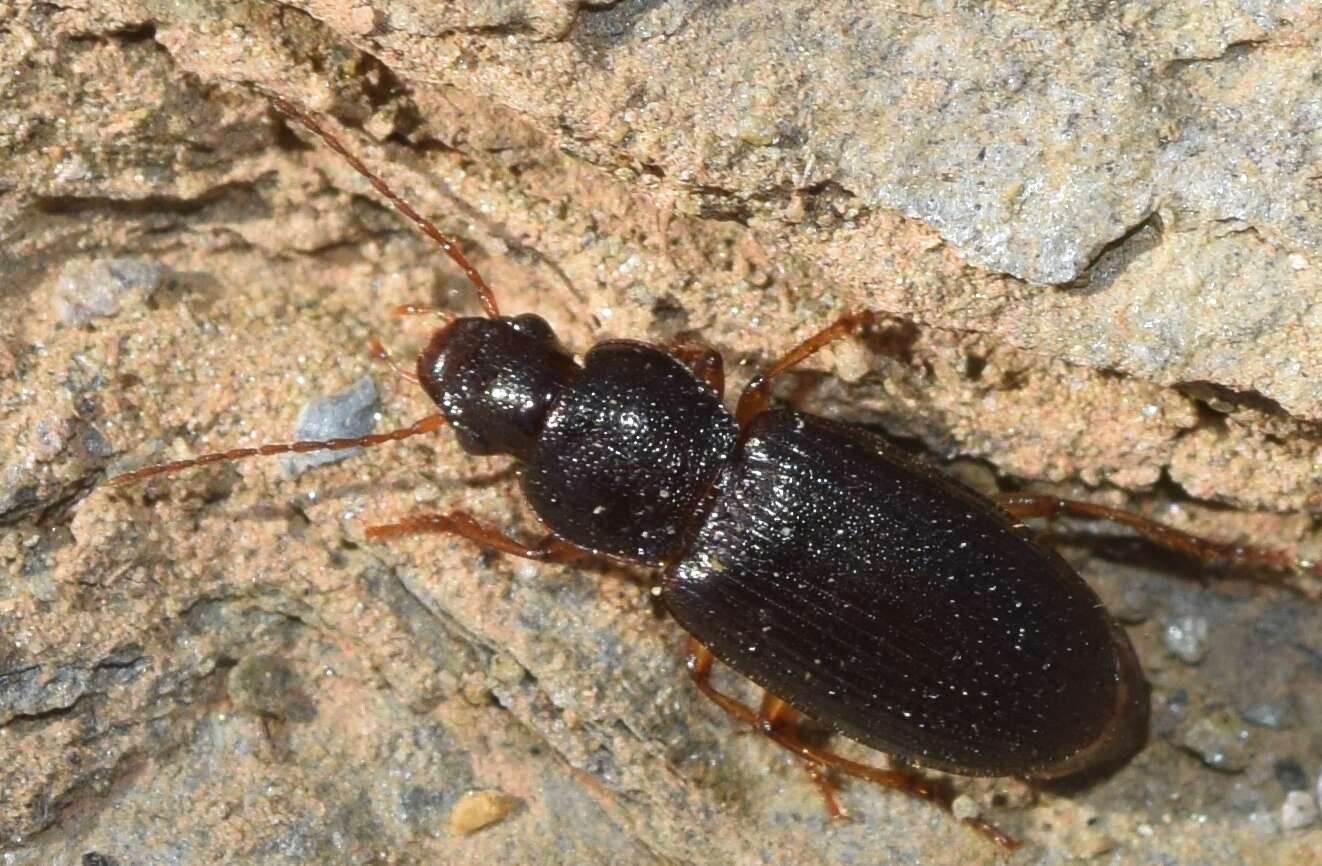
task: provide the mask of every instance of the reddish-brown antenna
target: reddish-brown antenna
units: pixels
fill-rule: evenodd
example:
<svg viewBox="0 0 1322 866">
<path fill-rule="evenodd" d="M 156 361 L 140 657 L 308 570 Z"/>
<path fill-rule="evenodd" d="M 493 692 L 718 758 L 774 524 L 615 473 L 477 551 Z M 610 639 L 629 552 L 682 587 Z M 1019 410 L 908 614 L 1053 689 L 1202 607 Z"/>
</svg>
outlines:
<svg viewBox="0 0 1322 866">
<path fill-rule="evenodd" d="M 128 485 L 154 476 L 173 473 L 187 468 L 260 456 L 367 447 L 404 439 L 439 429 L 445 422 L 442 415 L 431 415 L 405 428 L 357 437 L 269 444 L 228 450 L 142 468 L 113 477 L 108 482 L 116 486 Z M 297 121 L 317 135 L 333 150 L 339 154 L 403 215 L 414 223 L 439 246 L 461 269 L 476 289 L 486 313 L 492 318 L 499 317 L 499 310 L 493 291 L 462 253 L 456 241 L 445 234 L 398 195 L 333 135 L 307 113 L 286 100 L 275 96 L 272 103 L 283 114 Z M 395 315 L 432 314 L 449 322 L 454 314 L 428 307 L 405 305 L 393 310 Z M 416 383 L 416 376 L 398 366 L 374 337 L 371 346 L 374 355 L 388 364 L 399 375 Z"/>
<path fill-rule="evenodd" d="M 434 431 L 445 425 L 444 417 L 438 414 L 425 417 L 408 427 L 382 433 L 349 438 L 340 438 L 318 441 L 299 441 L 288 443 L 275 443 L 229 450 L 147 467 L 115 476 L 108 481 L 115 486 L 128 485 L 157 475 L 173 473 L 187 468 L 221 462 L 228 462 L 258 456 L 268 456 L 286 453 L 301 453 L 330 450 L 345 450 L 357 447 L 369 447 Z"/>
<path fill-rule="evenodd" d="M 455 240 L 442 232 L 429 220 L 420 214 L 397 194 L 377 175 L 352 153 L 333 135 L 307 113 L 283 98 L 273 97 L 273 105 L 286 116 L 297 121 L 317 135 L 333 150 L 339 154 L 403 215 L 414 223 L 440 246 L 443 251 L 459 266 L 478 292 L 482 305 L 488 316 L 494 318 L 499 316 L 499 310 L 493 291 L 478 272 L 465 257 Z"/>
</svg>

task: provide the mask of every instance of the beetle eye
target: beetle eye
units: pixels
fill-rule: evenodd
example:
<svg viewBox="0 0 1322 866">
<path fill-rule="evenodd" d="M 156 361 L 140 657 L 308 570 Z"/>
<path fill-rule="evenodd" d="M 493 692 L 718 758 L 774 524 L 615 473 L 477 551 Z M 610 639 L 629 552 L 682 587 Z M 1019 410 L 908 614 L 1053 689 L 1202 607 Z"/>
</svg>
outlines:
<svg viewBox="0 0 1322 866">
<path fill-rule="evenodd" d="M 542 340 L 550 340 L 554 338 L 554 334 L 548 323 L 537 314 L 525 313 L 512 318 L 511 323 L 516 331 L 527 336 Z"/>
</svg>

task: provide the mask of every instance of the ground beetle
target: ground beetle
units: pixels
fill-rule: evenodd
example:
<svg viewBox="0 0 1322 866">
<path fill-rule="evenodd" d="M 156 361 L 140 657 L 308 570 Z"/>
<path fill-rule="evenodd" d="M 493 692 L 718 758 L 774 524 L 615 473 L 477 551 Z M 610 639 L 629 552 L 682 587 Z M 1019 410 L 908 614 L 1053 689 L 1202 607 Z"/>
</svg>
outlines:
<svg viewBox="0 0 1322 866">
<path fill-rule="evenodd" d="M 445 320 L 417 359 L 416 374 L 400 369 L 376 343 L 376 354 L 425 390 L 441 411 L 403 429 L 355 438 L 243 448 L 140 469 L 112 479 L 120 485 L 193 466 L 260 455 L 369 446 L 450 427 L 469 454 L 511 454 L 521 465 L 523 491 L 550 533 L 531 547 L 481 525 L 466 513 L 426 514 L 367 530 L 374 540 L 424 531 L 460 535 L 484 547 L 536 560 L 566 561 L 592 554 L 662 569 L 659 597 L 689 635 L 688 670 L 699 689 L 723 708 L 801 758 L 834 816 L 842 815 L 825 768 L 884 784 L 950 809 L 949 796 L 913 772 L 865 766 L 804 741 L 797 725 L 802 715 L 907 764 L 971 776 L 1059 777 L 1127 759 L 1144 743 L 1149 689 L 1127 636 L 1076 572 L 1018 520 L 1062 515 L 1118 522 L 1161 544 L 1205 560 L 1288 568 L 1299 564 L 1282 552 L 1204 540 L 1111 508 L 1048 496 L 1008 495 L 993 501 L 904 454 L 873 432 L 789 409 L 768 409 L 773 379 L 824 346 L 869 324 L 870 313 L 848 315 L 799 345 L 750 381 L 732 414 L 723 405 L 723 358 L 712 349 L 621 340 L 598 343 L 577 363 L 539 316 L 501 316 L 494 294 L 451 239 L 401 199 L 314 119 L 281 99 L 275 107 L 322 138 L 460 266 L 481 297 L 487 317 L 458 317 L 422 306 L 399 308 L 402 313 L 430 312 Z M 716 658 L 766 690 L 757 710 L 714 688 L 709 678 Z M 964 820 L 1005 848 L 1016 842 L 983 819 Z"/>
</svg>

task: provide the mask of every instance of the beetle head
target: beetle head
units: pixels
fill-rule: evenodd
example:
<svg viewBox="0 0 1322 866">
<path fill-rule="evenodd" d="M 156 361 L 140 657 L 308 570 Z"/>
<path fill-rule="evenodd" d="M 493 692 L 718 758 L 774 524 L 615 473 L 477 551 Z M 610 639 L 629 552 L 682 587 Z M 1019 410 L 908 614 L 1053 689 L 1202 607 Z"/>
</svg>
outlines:
<svg viewBox="0 0 1322 866">
<path fill-rule="evenodd" d="M 508 454 L 526 460 L 542 428 L 548 410 L 563 387 L 575 378 L 581 369 L 561 345 L 548 324 L 537 315 L 525 314 L 513 317 L 459 318 L 437 331 L 417 360 L 417 372 L 423 388 L 440 408 L 463 448 L 471 454 Z"/>
</svg>

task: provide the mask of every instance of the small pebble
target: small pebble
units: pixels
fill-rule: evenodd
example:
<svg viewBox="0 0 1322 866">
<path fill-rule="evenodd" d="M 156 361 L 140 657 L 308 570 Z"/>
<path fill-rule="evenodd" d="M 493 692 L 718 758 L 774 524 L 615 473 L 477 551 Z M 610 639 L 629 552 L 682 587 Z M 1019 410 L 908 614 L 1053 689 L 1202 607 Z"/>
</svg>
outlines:
<svg viewBox="0 0 1322 866">
<path fill-rule="evenodd" d="M 466 702 L 473 706 L 486 706 L 490 700 L 490 690 L 485 677 L 480 674 L 473 673 L 465 676 L 461 679 L 459 694 Z"/>
<path fill-rule="evenodd" d="M 140 305 L 146 303 L 163 282 L 165 269 L 158 263 L 129 258 L 110 258 L 71 262 L 65 265 L 59 278 L 56 293 L 56 310 L 61 319 L 68 324 L 81 325 L 95 318 L 114 316 L 129 302 Z"/>
<path fill-rule="evenodd" d="M 1316 822 L 1319 816 L 1318 804 L 1314 799 L 1313 795 L 1305 791 L 1290 791 L 1282 802 L 1280 819 L 1283 829 L 1290 830 L 1302 829 L 1310 826 Z"/>
<path fill-rule="evenodd" d="M 833 373 L 842 381 L 853 384 L 863 379 L 872 370 L 868 351 L 861 340 L 850 340 L 835 344 L 831 367 Z"/>
<path fill-rule="evenodd" d="M 1168 651 L 1177 658 L 1188 664 L 1197 664 L 1206 656 L 1209 646 L 1208 640 L 1209 630 L 1207 620 L 1200 616 L 1189 615 L 1167 619 L 1164 624 L 1163 641 Z"/>
<path fill-rule="evenodd" d="M 483 790 L 468 793 L 455 805 L 449 817 L 449 828 L 452 832 L 463 835 L 470 834 L 501 821 L 519 804 L 519 799 L 498 790 Z"/>
<path fill-rule="evenodd" d="M 1073 858 L 1083 860 L 1096 858 L 1113 850 L 1116 846 L 1116 841 L 1103 832 L 1093 827 L 1082 827 L 1067 837 L 1066 848 Z"/>
<path fill-rule="evenodd" d="M 81 433 L 78 440 L 83 450 L 92 457 L 103 458 L 108 458 L 113 456 L 117 453 L 115 447 L 111 444 L 97 427 L 89 424 Z"/>
<path fill-rule="evenodd" d="M 516 685 L 524 679 L 526 672 L 525 668 L 514 658 L 504 653 L 494 655 L 489 664 L 489 675 L 505 685 Z"/>
<path fill-rule="evenodd" d="M 745 143 L 756 146 L 766 146 L 775 142 L 779 134 L 775 123 L 765 116 L 755 113 L 749 113 L 742 118 L 737 129 L 737 137 Z"/>
<path fill-rule="evenodd" d="M 375 427 L 378 395 L 374 380 L 366 375 L 344 391 L 331 395 L 312 399 L 306 403 L 299 416 L 294 433 L 295 438 L 301 440 L 321 440 L 358 437 L 371 433 Z M 313 467 L 340 461 L 360 453 L 361 447 L 343 450 L 284 455 L 280 460 L 286 478 L 294 478 Z"/>
<path fill-rule="evenodd" d="M 955 798 L 951 804 L 951 811 L 954 817 L 958 820 L 964 820 L 978 817 L 981 811 L 980 807 L 976 801 L 971 797 L 967 795 L 960 795 Z"/>
<path fill-rule="evenodd" d="M 1186 727 L 1180 739 L 1180 745 L 1200 758 L 1205 765 L 1220 772 L 1233 773 L 1242 772 L 1247 766 L 1250 755 L 1248 731 L 1226 709 L 1218 709 L 1198 719 Z"/>
<path fill-rule="evenodd" d="M 1259 726 L 1275 729 L 1282 729 L 1288 727 L 1289 721 L 1289 713 L 1285 707 L 1270 703 L 1262 703 L 1241 710 L 1240 715 L 1244 720 Z"/>
<path fill-rule="evenodd" d="M 384 141 L 397 131 L 395 113 L 391 111 L 378 111 L 365 121 L 362 128 L 378 141 Z"/>
<path fill-rule="evenodd" d="M 1140 588 L 1129 588 L 1111 609 L 1112 615 L 1121 623 L 1127 625 L 1137 625 L 1146 622 L 1153 614 L 1153 598 Z"/>
</svg>

